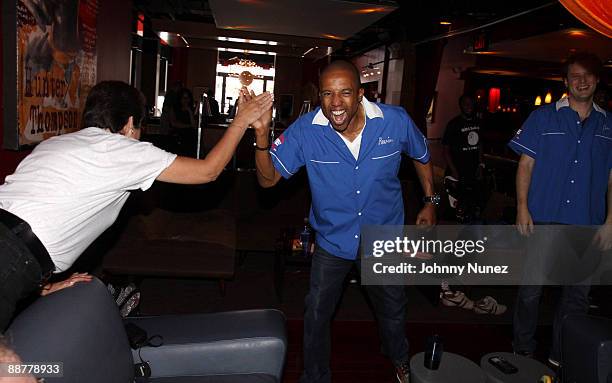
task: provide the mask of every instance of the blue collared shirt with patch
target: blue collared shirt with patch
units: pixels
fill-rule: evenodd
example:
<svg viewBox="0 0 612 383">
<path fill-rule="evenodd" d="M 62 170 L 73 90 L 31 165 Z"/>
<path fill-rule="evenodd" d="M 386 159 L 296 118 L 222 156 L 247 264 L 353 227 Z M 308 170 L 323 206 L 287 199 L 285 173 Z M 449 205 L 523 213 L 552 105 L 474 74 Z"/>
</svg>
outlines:
<svg viewBox="0 0 612 383">
<path fill-rule="evenodd" d="M 528 118 L 508 145 L 517 153 L 527 155 L 535 159 L 528 195 L 528 208 L 534 221 L 581 225 L 598 225 L 604 223 L 606 211 L 606 195 L 610 171 L 612 167 L 612 128 L 608 114 L 595 104 L 588 118 L 582 123 L 577 112 L 570 108 L 568 98 L 563 98 L 555 103 L 538 108 Z"/>
<path fill-rule="evenodd" d="M 429 162 L 428 142 L 402 107 L 371 103 L 363 97 L 362 102 L 366 115 L 366 124 L 362 134 L 362 141 L 357 161 L 319 108 L 299 118 L 273 143 L 270 153 L 275 167 L 284 178 L 289 178 L 302 167 L 306 166 L 312 197 L 310 222 L 317 234 L 317 244 L 333 255 L 347 259 L 356 259 L 360 241 L 362 225 L 404 225 L 404 213 L 401 184 L 397 176 L 402 152 L 423 163 Z"/>
</svg>

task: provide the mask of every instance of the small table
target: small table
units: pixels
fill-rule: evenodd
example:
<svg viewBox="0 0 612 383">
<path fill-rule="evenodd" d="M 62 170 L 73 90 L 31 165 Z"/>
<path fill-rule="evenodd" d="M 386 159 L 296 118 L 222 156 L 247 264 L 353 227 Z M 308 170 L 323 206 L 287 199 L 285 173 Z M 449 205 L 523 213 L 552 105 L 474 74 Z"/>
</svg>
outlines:
<svg viewBox="0 0 612 383">
<path fill-rule="evenodd" d="M 310 267 L 312 256 L 312 251 L 307 254 L 305 254 L 302 248 L 298 246 L 300 229 L 294 228 L 285 228 L 281 230 L 281 234 L 277 242 L 275 253 L 274 278 L 275 291 L 279 302 L 283 303 L 283 293 L 284 277 L 286 266 L 289 265 L 306 268 Z"/>
<path fill-rule="evenodd" d="M 507 352 L 495 352 L 484 355 L 481 359 L 480 365 L 487 376 L 487 383 L 511 383 L 538 382 L 543 375 L 548 375 L 552 377 L 555 375 L 553 371 L 545 365 L 533 359 Z M 494 356 L 501 357 L 519 369 L 515 374 L 505 374 L 489 362 L 489 358 Z"/>
<path fill-rule="evenodd" d="M 424 351 L 415 355 L 410 361 L 411 375 L 411 381 L 414 383 L 459 383 L 467 382 L 472 383 L 486 383 L 486 377 L 484 373 L 478 365 L 466 358 L 456 354 L 448 352 L 444 352 L 438 370 L 429 370 L 424 365 Z"/>
</svg>

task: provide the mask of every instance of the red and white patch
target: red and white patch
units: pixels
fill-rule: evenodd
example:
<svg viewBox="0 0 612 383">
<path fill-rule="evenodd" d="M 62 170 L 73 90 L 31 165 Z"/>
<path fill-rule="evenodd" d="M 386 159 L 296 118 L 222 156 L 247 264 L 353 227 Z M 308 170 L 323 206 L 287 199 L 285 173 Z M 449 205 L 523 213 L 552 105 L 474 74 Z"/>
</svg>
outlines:
<svg viewBox="0 0 612 383">
<path fill-rule="evenodd" d="M 279 146 L 285 142 L 284 134 L 281 134 L 273 143 L 271 146 L 272 151 L 273 150 L 276 150 L 278 146 Z"/>
</svg>

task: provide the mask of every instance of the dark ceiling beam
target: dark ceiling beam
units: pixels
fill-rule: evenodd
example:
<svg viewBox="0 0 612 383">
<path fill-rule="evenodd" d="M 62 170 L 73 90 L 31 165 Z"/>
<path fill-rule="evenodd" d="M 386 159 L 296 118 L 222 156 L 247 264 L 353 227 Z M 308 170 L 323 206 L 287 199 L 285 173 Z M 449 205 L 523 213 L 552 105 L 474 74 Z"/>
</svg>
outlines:
<svg viewBox="0 0 612 383">
<path fill-rule="evenodd" d="M 342 46 L 342 41 L 330 39 L 321 39 L 293 36 L 254 32 L 235 29 L 218 29 L 215 25 L 211 24 L 181 21 L 174 21 L 159 19 L 151 19 L 152 27 L 157 32 L 164 31 L 168 32 L 179 33 L 187 37 L 207 39 L 213 39 L 217 37 L 229 37 L 270 41 L 277 41 L 279 45 L 303 47 L 307 48 L 316 47 L 331 47 L 334 51 Z"/>
</svg>

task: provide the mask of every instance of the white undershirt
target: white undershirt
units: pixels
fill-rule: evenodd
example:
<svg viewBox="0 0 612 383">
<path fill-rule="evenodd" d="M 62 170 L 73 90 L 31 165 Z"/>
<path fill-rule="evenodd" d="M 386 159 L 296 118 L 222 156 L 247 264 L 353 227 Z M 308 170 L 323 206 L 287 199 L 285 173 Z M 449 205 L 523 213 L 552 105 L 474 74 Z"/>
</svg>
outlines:
<svg viewBox="0 0 612 383">
<path fill-rule="evenodd" d="M 367 118 L 364 118 L 364 124 L 361 130 L 356 138 L 351 142 L 340 133 L 334 130 L 342 139 L 345 143 L 356 161 L 358 159 L 362 138 L 362 134 L 365 127 L 366 126 Z"/>
</svg>

